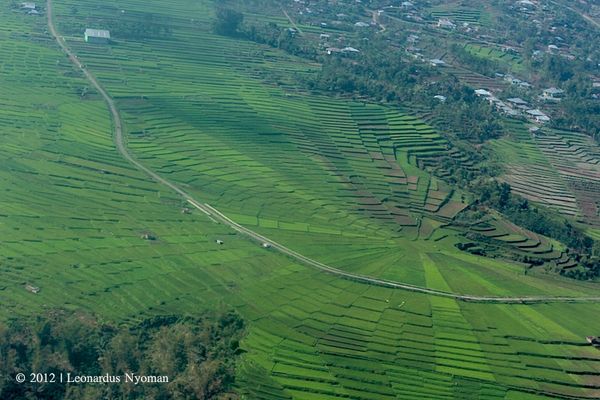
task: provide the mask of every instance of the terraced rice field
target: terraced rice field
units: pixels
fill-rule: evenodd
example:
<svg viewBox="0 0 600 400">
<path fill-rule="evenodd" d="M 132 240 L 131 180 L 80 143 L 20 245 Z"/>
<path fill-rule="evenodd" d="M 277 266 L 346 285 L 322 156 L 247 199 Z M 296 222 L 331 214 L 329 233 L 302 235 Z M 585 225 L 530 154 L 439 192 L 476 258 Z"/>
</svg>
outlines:
<svg viewBox="0 0 600 400">
<path fill-rule="evenodd" d="M 584 337 L 598 332 L 597 304 L 490 305 L 466 303 L 367 285 L 320 273 L 240 238 L 233 231 L 199 213 L 187 210 L 183 201 L 129 166 L 114 149 L 108 110 L 95 93 L 83 90 L 87 86 L 46 34 L 43 20 L 10 11 L 7 4 L 0 6 L 0 88 L 0 193 L 0 317 L 32 315 L 49 307 L 85 308 L 108 320 L 127 324 L 158 313 L 195 314 L 209 307 L 234 306 L 250 323 L 237 385 L 251 399 L 330 399 L 441 398 L 477 399 L 597 398 L 600 394 L 600 352 L 586 345 Z M 443 290 L 499 294 L 532 293 L 584 295 L 596 291 L 596 286 L 547 276 L 524 276 L 521 267 L 455 251 L 455 235 L 441 226 L 460 208 L 461 196 L 423 170 L 431 158 L 446 151 L 444 140 L 421 120 L 396 110 L 301 94 L 263 82 L 264 74 L 308 73 L 313 66 L 254 44 L 217 37 L 189 22 L 191 14 L 208 26 L 211 10 L 208 2 L 140 2 L 129 0 L 115 9 L 153 12 L 170 16 L 175 28 L 172 40 L 149 40 L 136 43 L 116 38 L 117 45 L 86 46 L 79 37 L 67 37 L 68 42 L 116 99 L 127 125 L 129 145 L 137 158 L 227 214 L 325 262 L 349 269 L 405 279 Z M 111 14 L 113 3 L 55 1 L 57 19 L 66 23 L 80 17 L 69 14 L 73 5 L 92 21 Z M 28 282 L 42 288 L 37 296 L 23 289 Z"/>
<path fill-rule="evenodd" d="M 479 10 L 462 7 L 455 7 L 439 6 L 431 9 L 431 16 L 435 19 L 445 18 L 453 21 L 460 24 L 464 23 L 473 24 L 479 24 L 481 17 L 481 11 Z"/>
<path fill-rule="evenodd" d="M 577 217 L 581 222 L 595 226 L 599 224 L 600 174 L 600 149 L 590 138 L 578 133 L 545 129 L 532 135 L 524 126 L 514 124 L 512 131 L 518 146 L 502 140 L 495 145 L 496 151 L 508 157 L 506 162 L 507 173 L 503 178 L 512 185 L 514 191 L 526 198 L 554 208 L 566 215 Z"/>
</svg>

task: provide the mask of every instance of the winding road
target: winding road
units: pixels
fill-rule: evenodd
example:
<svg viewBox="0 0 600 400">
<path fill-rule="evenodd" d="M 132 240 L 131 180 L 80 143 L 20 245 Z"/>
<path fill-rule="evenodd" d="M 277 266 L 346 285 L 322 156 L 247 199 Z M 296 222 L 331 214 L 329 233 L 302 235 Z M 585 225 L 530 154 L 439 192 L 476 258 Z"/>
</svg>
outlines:
<svg viewBox="0 0 600 400">
<path fill-rule="evenodd" d="M 577 14 L 583 19 L 597 28 L 600 29 L 600 23 L 593 18 L 589 15 L 584 13 L 584 12 L 578 10 L 571 7 L 566 4 L 556 2 L 551 0 L 550 3 L 554 4 L 555 5 L 563 7 Z"/>
<path fill-rule="evenodd" d="M 312 267 L 339 277 L 367 284 L 399 289 L 431 295 L 455 299 L 461 301 L 488 303 L 520 304 L 555 302 L 567 303 L 582 302 L 600 302 L 600 297 L 534 296 L 504 297 L 480 296 L 447 292 L 409 284 L 350 273 L 327 265 L 303 255 L 235 222 L 210 205 L 198 201 L 185 191 L 173 183 L 159 175 L 141 163 L 129 152 L 123 132 L 123 124 L 118 110 L 113 99 L 100 84 L 95 77 L 80 61 L 67 45 L 63 37 L 59 35 L 54 25 L 52 9 L 52 0 L 47 0 L 47 19 L 49 31 L 60 47 L 66 54 L 70 60 L 85 76 L 94 88 L 99 92 L 109 108 L 114 126 L 114 135 L 116 147 L 121 156 L 139 170 L 149 175 L 152 179 L 176 192 L 194 207 L 210 217 L 230 227 L 241 234 L 260 244 L 266 243 L 272 248 L 302 264 Z"/>
</svg>

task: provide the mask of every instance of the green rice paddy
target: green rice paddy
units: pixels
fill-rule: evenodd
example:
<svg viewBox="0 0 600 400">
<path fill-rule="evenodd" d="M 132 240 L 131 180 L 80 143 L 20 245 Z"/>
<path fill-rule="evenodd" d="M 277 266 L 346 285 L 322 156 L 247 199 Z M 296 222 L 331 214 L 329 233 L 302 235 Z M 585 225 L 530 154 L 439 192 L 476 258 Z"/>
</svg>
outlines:
<svg viewBox="0 0 600 400">
<path fill-rule="evenodd" d="M 196 314 L 207 308 L 235 307 L 250 324 L 237 385 L 251 399 L 374 399 L 435 398 L 480 399 L 596 398 L 600 392 L 600 352 L 585 344 L 585 336 L 598 334 L 597 304 L 492 305 L 466 303 L 348 281 L 308 268 L 248 241 L 198 212 L 187 210 L 183 201 L 124 162 L 113 145 L 109 110 L 94 92 L 85 93 L 86 81 L 76 73 L 45 31 L 45 20 L 15 12 L 5 4 L 0 7 L 0 138 L 0 317 L 29 316 L 52 307 L 85 308 L 108 320 L 126 324 L 152 315 L 168 313 Z M 174 28 L 173 39 L 132 42 L 116 37 L 113 46 L 86 45 L 80 36 L 67 37 L 67 42 L 116 100 L 125 121 L 130 149 L 139 160 L 236 220 L 317 260 L 348 270 L 460 293 L 507 295 L 523 294 L 580 295 L 595 293 L 596 286 L 545 275 L 524 275 L 521 267 L 499 260 L 485 259 L 455 250 L 456 233 L 442 226 L 464 206 L 452 188 L 426 171 L 427 161 L 447 151 L 445 140 L 422 120 L 399 110 L 302 93 L 289 86 L 276 86 L 263 77 L 309 74 L 316 66 L 252 43 L 215 36 L 209 30 L 212 6 L 208 1 L 112 2 L 54 0 L 59 26 L 84 19 L 91 25 L 113 16 L 144 11 L 168 16 Z M 26 283 L 41 287 L 37 296 L 24 289 Z M 508 229 L 498 222 L 493 229 Z M 507 233 L 508 241 L 521 241 Z"/>
</svg>

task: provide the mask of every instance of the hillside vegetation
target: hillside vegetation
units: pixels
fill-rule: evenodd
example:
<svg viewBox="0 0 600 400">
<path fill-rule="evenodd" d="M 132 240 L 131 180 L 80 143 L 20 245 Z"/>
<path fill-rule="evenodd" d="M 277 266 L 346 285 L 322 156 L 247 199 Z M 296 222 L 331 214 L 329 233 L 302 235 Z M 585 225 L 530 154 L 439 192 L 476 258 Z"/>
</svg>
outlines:
<svg viewBox="0 0 600 400">
<path fill-rule="evenodd" d="M 586 343 L 585 336 L 599 334 L 598 303 L 489 304 L 468 302 L 369 285 L 321 272 L 249 240 L 197 210 L 123 160 L 114 147 L 110 115 L 106 105 L 48 36 L 44 18 L 17 13 L 6 5 L 0 7 L 1 68 L 0 115 L 0 189 L 3 193 L 0 217 L 0 318 L 31 318 L 58 307 L 92 314 L 109 326 L 124 326 L 136 335 L 148 320 L 175 314 L 193 338 L 202 337 L 203 316 L 208 309 L 234 308 L 244 321 L 245 334 L 239 345 L 222 350 L 227 358 L 239 353 L 231 384 L 240 397 L 267 399 L 376 399 L 417 398 L 498 399 L 597 398 L 600 392 L 600 352 Z M 273 238 L 306 255 L 341 269 L 455 293 L 503 296 L 594 296 L 597 286 L 537 270 L 525 274 L 526 265 L 502 258 L 502 248 L 519 255 L 543 258 L 548 269 L 571 262 L 562 244 L 517 226 L 493 212 L 470 228 L 453 224 L 457 214 L 471 203 L 472 195 L 449 183 L 439 171 L 439 159 L 452 159 L 476 169 L 430 122 L 436 117 L 411 104 L 399 107 L 306 92 L 297 81 L 318 71 L 321 66 L 266 45 L 213 33 L 214 5 L 211 1 L 88 1 L 54 0 L 55 21 L 70 47 L 115 100 L 125 124 L 127 144 L 136 159 L 241 224 Z M 81 33 L 61 29 L 75 23 L 104 29 L 117 19 L 125 25 L 143 12 L 169 26 L 169 37 L 114 36 L 111 45 L 86 44 Z M 458 248 L 472 230 L 496 240 L 497 258 L 484 257 Z M 236 341 L 240 333 L 234 323 L 229 332 Z M 211 344 L 229 343 L 228 335 Z"/>
</svg>

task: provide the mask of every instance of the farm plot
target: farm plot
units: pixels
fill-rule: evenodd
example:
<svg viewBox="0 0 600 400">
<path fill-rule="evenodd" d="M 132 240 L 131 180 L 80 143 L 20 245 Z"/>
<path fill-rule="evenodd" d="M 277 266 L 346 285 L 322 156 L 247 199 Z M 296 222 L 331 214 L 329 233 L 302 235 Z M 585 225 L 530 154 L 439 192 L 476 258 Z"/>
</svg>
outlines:
<svg viewBox="0 0 600 400">
<path fill-rule="evenodd" d="M 405 248 L 420 252 L 439 239 L 450 254 L 456 251 L 452 246 L 458 241 L 457 232 L 444 228 L 467 204 L 465 197 L 439 179 L 435 179 L 426 171 L 444 157 L 461 158 L 460 152 L 449 150 L 447 142 L 420 118 L 386 107 L 300 93 L 289 87 L 276 87 L 262 79 L 260 71 L 279 74 L 308 73 L 313 66 L 299 59 L 272 50 L 267 57 L 264 46 L 215 35 L 184 20 L 176 13 L 169 17 L 176 22 L 172 40 L 151 39 L 142 42 L 117 38 L 118 46 L 90 46 L 71 36 L 71 45 L 98 75 L 116 99 L 125 121 L 129 145 L 140 160 L 164 176 L 181 184 L 200 199 L 218 208 L 238 222 L 278 238 L 292 248 L 324 257 L 339 268 L 411 282 L 422 281 L 421 264 L 398 256 L 398 249 Z M 564 263 L 568 261 L 548 245 L 535 254 Z M 535 245 L 525 241 L 513 246 L 518 254 L 533 252 Z M 115 10 L 90 10 L 100 21 Z M 357 239 L 351 247 L 346 244 L 347 237 Z M 360 254 L 361 247 L 372 251 Z"/>
<path fill-rule="evenodd" d="M 375 239 L 428 237 L 440 226 L 434 221 L 447 222 L 466 205 L 451 197 L 451 188 L 432 177 L 422 169 L 445 152 L 446 142 L 422 121 L 387 108 L 320 97 L 291 94 L 263 84 L 245 69 L 248 59 L 239 54 L 260 54 L 261 47 L 246 42 L 247 49 L 240 49 L 237 42 L 197 32 L 204 39 L 176 46 L 159 41 L 142 44 L 124 42 L 109 50 L 115 57 L 105 57 L 103 52 L 74 40 L 72 45 L 114 93 L 124 116 L 129 135 L 129 144 L 139 158 L 159 172 L 186 185 L 200 197 L 220 208 L 241 223 L 302 233 L 315 232 L 367 237 Z M 433 221 L 420 233 L 423 216 Z M 264 63 L 264 59 L 253 57 L 254 64 Z M 125 85 L 114 79 L 117 71 Z M 151 69 L 144 69 L 149 62 L 155 66 Z M 284 56 L 279 68 L 287 64 Z"/>
<path fill-rule="evenodd" d="M 437 19 L 444 18 L 449 19 L 457 23 L 480 24 L 481 22 L 482 14 L 481 10 L 473 9 L 465 7 L 459 7 L 451 4 L 448 6 L 441 6 L 432 8 L 429 10 L 431 14 L 432 18 Z"/>
<path fill-rule="evenodd" d="M 4 141 L 0 149 L 2 204 L 0 215 L 0 317 L 31 316 L 51 307 L 85 308 L 114 323 L 129 324 L 151 315 L 196 314 L 208 308 L 235 307 L 248 322 L 248 334 L 242 344 L 245 352 L 236 385 L 246 397 L 272 399 L 338 399 L 429 398 L 486 399 L 523 398 L 532 392 L 540 397 L 598 398 L 600 358 L 596 349 L 584 345 L 584 337 L 599 329 L 596 304 L 498 305 L 459 303 L 347 281 L 305 267 L 238 237 L 234 232 L 185 207 L 181 200 L 126 164 L 113 147 L 108 111 L 94 93 L 81 93 L 86 84 L 65 64 L 63 55 L 47 39 L 42 45 L 25 37 L 15 48 L 1 47 L 2 61 L 11 59 L 11 49 L 32 47 L 21 67 L 0 76 L 0 133 Z M 94 58 L 95 50 L 80 56 L 119 96 L 135 156 L 195 191 L 199 198 L 225 202 L 227 209 L 296 240 L 310 234 L 350 243 L 357 257 L 361 240 L 367 252 L 378 255 L 377 245 L 412 238 L 403 231 L 392 230 L 387 220 L 355 208 L 354 192 L 341 202 L 337 188 L 331 193 L 316 176 L 345 166 L 333 156 L 356 150 L 356 160 L 345 153 L 350 173 L 370 178 L 359 183 L 376 197 L 389 188 L 390 177 L 377 172 L 391 169 L 391 178 L 403 178 L 394 168 L 377 162 L 393 156 L 407 179 L 400 193 L 406 193 L 408 214 L 440 220 L 433 208 L 447 190 L 418 167 L 441 150 L 440 141 L 422 122 L 386 109 L 310 97 L 301 99 L 259 95 L 273 91 L 245 76 L 225 75 L 227 60 L 214 49 L 195 68 L 159 54 L 136 59 L 148 62 L 154 57 L 174 64 L 160 70 L 182 71 L 182 77 L 127 73 L 113 67 L 126 60 L 131 71 L 136 71 L 135 46 L 122 43 L 117 57 Z M 151 10 L 176 17 L 203 10 L 206 2 L 124 2 L 125 12 Z M 42 22 L 11 13 L 0 5 L 0 31 L 43 32 Z M 434 255 L 416 278 L 441 288 L 455 287 Z M 565 290 L 563 282 L 540 278 L 539 286 L 548 293 L 591 292 L 595 288 L 577 283 Z M 310 115 L 325 110 L 342 121 L 324 128 L 323 136 Z M 265 214 L 256 214 L 255 196 L 279 206 L 299 192 L 298 203 L 283 209 L 265 206 Z M 76 4 L 81 12 L 102 13 L 108 5 L 90 2 Z M 324 146 L 317 145 L 317 136 L 334 145 L 318 165 Z M 73 3 L 58 1 L 66 21 Z M 250 127 L 245 132 L 235 129 L 235 115 Z M 198 35 L 180 20 L 180 35 Z M 37 295 L 24 290 L 27 282 L 42 288 Z M 382 136 L 386 128 L 394 144 L 390 150 Z M 433 250 L 425 240 L 414 240 L 414 245 Z M 199 103 L 182 101 L 181 96 L 197 96 Z M 264 151 L 251 152 L 251 143 L 264 145 Z M 211 84 L 222 86 L 222 92 L 204 90 Z M 222 118 L 223 130 L 215 130 L 215 118 Z M 381 251 L 381 264 L 394 259 Z M 504 276 L 507 289 L 517 278 Z M 490 261 L 489 268 L 502 268 L 502 263 Z M 143 43 L 144 51 L 152 50 L 156 44 Z M 298 113 L 289 123 L 282 115 Z M 284 159 L 272 164 L 265 162 L 278 156 Z M 196 170 L 192 159 L 205 170 Z M 238 171 L 225 169 L 233 163 Z"/>
<path fill-rule="evenodd" d="M 558 172 L 574 195 L 578 206 L 581 211 L 580 216 L 581 222 L 596 226 L 600 225 L 600 149 L 591 138 L 579 133 L 563 131 L 550 130 L 544 134 L 536 136 L 536 142 L 551 163 Z"/>
<path fill-rule="evenodd" d="M 513 187 L 514 192 L 528 199 L 554 208 L 566 215 L 575 216 L 579 213 L 576 198 L 562 177 L 543 153 L 530 133 L 524 125 L 516 122 L 508 126 L 513 139 L 503 139 L 492 142 L 492 148 L 504 161 L 506 172 L 502 178 Z"/>
<path fill-rule="evenodd" d="M 524 126 L 515 123 L 510 127 L 515 141 L 503 139 L 495 142 L 492 147 L 505 161 L 506 174 L 502 178 L 509 183 L 515 192 L 528 199 L 556 209 L 564 214 L 578 218 L 582 222 L 594 226 L 599 224 L 600 178 L 600 149 L 590 138 L 578 133 L 545 129 L 534 134 L 529 133 Z M 519 142 L 517 147 L 514 141 Z"/>
<path fill-rule="evenodd" d="M 503 51 L 495 48 L 472 44 L 466 44 L 464 47 L 467 52 L 479 58 L 493 61 L 507 66 L 509 71 L 516 73 L 523 72 L 525 69 L 522 64 L 523 60 L 519 55 L 507 51 Z"/>
</svg>

